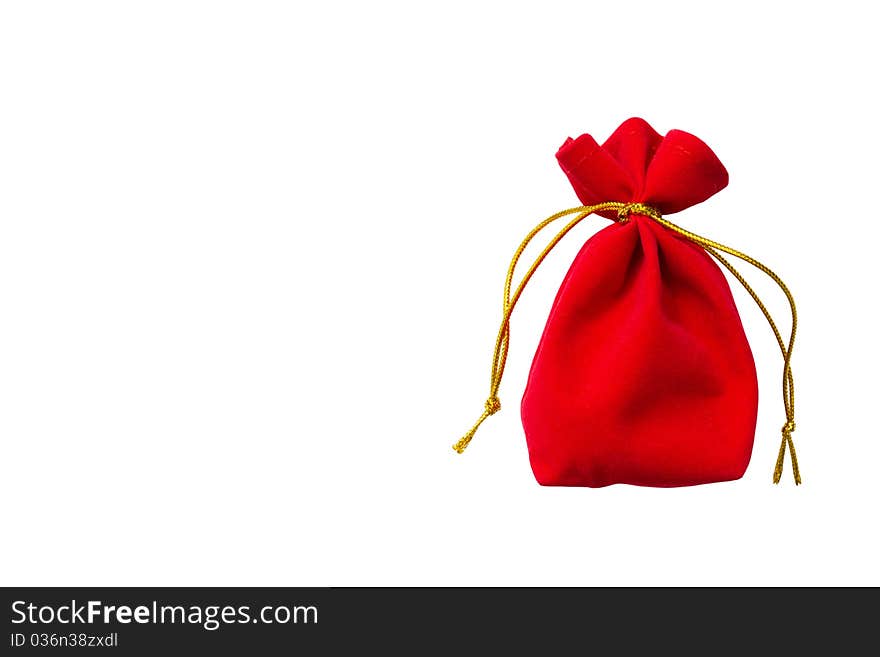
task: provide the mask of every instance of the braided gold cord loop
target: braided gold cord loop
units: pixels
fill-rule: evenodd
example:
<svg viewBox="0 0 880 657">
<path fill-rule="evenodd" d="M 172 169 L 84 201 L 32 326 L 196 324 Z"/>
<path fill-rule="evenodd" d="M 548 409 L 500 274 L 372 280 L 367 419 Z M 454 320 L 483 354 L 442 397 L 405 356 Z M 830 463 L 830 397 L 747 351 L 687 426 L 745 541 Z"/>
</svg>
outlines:
<svg viewBox="0 0 880 657">
<path fill-rule="evenodd" d="M 797 314 L 793 296 L 782 280 L 770 269 L 755 259 L 741 252 L 677 226 L 664 218 L 658 210 L 642 203 L 605 202 L 600 204 L 571 208 L 557 213 L 540 222 L 524 239 L 514 253 L 505 279 L 501 324 L 496 337 L 491 370 L 489 396 L 484 405 L 484 411 L 472 427 L 452 448 L 460 454 L 466 449 L 483 421 L 500 410 L 501 405 L 497 395 L 505 368 L 509 347 L 511 314 L 525 287 L 536 270 L 559 241 L 586 217 L 597 212 L 616 211 L 618 223 L 626 223 L 632 214 L 649 217 L 680 236 L 701 247 L 731 272 L 758 305 L 768 322 L 780 348 L 784 360 L 782 384 L 786 421 L 782 429 L 782 439 L 773 477 L 774 484 L 780 482 L 787 445 L 790 454 L 795 483 L 799 485 L 801 480 L 794 444 L 791 435 L 795 429 L 794 414 L 794 383 L 791 368 L 791 359 L 797 327 Z M 791 332 L 787 344 L 783 340 L 775 321 L 763 302 L 738 270 L 718 252 L 731 255 L 756 267 L 773 280 L 785 295 L 790 307 L 792 320 Z M 513 278 L 520 257 L 533 238 L 548 225 L 559 219 L 573 214 L 577 215 L 554 236 L 528 269 L 512 294 Z"/>
<path fill-rule="evenodd" d="M 628 220 L 630 215 L 642 215 L 657 219 L 661 217 L 660 213 L 656 209 L 641 203 L 626 203 L 618 210 L 617 215 L 618 222 L 624 223 Z"/>
</svg>

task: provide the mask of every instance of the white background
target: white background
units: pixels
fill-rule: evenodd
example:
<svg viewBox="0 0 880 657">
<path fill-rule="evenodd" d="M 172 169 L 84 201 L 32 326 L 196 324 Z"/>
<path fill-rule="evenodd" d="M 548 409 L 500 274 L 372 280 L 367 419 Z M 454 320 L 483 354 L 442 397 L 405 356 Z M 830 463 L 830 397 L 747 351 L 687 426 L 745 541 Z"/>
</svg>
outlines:
<svg viewBox="0 0 880 657">
<path fill-rule="evenodd" d="M 877 379 L 877 39 L 868 3 L 633 3 L 450 3 L 92 2 L 7 2 L 0 10 L 0 581 L 9 585 L 426 585 L 879 584 Z M 531 476 L 518 410 L 527 371 L 556 289 L 580 244 L 606 221 L 590 219 L 569 236 L 537 274 L 515 314 L 509 367 L 501 390 L 502 412 L 488 420 L 463 457 L 449 449 L 483 408 L 505 267 L 515 246 L 534 223 L 578 202 L 553 157 L 563 138 L 589 132 L 603 141 L 623 119 L 642 115 L 661 133 L 680 127 L 705 139 L 731 172 L 730 186 L 708 202 L 676 216 L 678 223 L 750 253 L 776 269 L 794 290 L 802 319 L 795 355 L 798 447 L 805 485 L 770 484 L 783 416 L 780 392 L 781 358 L 763 318 L 744 292 L 735 291 L 760 372 L 761 400 L 753 462 L 741 481 L 675 490 L 541 488 Z M 748 272 L 787 331 L 786 306 L 777 290 Z"/>
</svg>

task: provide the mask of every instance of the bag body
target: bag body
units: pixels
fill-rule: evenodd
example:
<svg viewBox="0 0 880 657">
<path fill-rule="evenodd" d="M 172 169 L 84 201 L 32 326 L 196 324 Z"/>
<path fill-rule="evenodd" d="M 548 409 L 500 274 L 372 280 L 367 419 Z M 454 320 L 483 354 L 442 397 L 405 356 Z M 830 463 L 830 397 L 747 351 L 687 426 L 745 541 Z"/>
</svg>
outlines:
<svg viewBox="0 0 880 657">
<path fill-rule="evenodd" d="M 579 223 L 593 214 L 616 221 L 591 237 L 578 252 L 558 291 L 533 360 L 520 408 L 533 474 L 541 485 L 601 487 L 617 483 L 657 487 L 676 487 L 739 479 L 748 467 L 756 432 L 758 387 L 754 361 L 727 279 L 717 264 L 726 268 L 755 302 L 769 324 L 783 357 L 782 396 L 785 415 L 772 481 L 779 484 L 788 452 L 795 485 L 803 483 L 792 436 L 795 429 L 794 379 L 791 364 L 798 322 L 794 296 L 778 274 L 754 257 L 679 226 L 666 217 L 704 201 L 728 185 L 728 173 L 711 149 L 695 136 L 677 129 L 660 136 L 641 118 L 626 120 L 601 146 L 589 134 L 565 141 L 556 156 L 582 204 L 550 215 L 528 233 L 514 253 L 505 279 L 503 313 L 495 342 L 488 395 L 476 423 L 451 447 L 461 455 L 485 420 L 501 410 L 499 392 L 509 350 L 511 315 L 534 272 L 558 243 Z M 771 279 L 785 296 L 792 316 L 787 340 L 761 298 L 728 258 L 745 262 Z M 544 228 L 568 216 L 567 222 L 545 246 L 515 285 L 515 272 L 525 249 Z"/>
<path fill-rule="evenodd" d="M 520 409 L 532 469 L 539 484 L 598 487 L 616 483 L 663 487 L 681 486 L 738 479 L 748 467 L 754 440 L 758 395 L 754 360 L 726 278 L 705 250 L 647 216 L 636 214 L 602 229 L 585 243 L 572 264 L 558 292 L 532 364 Z M 584 206 L 610 200 L 644 203 L 667 216 L 704 200 L 727 185 L 727 172 L 708 146 L 691 134 L 673 130 L 663 138 L 641 119 L 629 119 L 600 147 L 588 134 L 566 142 L 556 156 Z"/>
</svg>

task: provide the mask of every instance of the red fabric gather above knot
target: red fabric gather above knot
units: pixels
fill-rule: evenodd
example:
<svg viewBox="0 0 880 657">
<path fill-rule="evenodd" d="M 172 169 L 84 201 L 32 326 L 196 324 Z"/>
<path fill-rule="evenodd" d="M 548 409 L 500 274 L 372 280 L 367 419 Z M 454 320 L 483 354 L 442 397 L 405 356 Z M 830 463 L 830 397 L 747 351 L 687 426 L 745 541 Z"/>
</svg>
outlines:
<svg viewBox="0 0 880 657">
<path fill-rule="evenodd" d="M 557 159 L 583 205 L 590 205 L 608 201 L 639 202 L 654 207 L 663 214 L 675 213 L 706 200 L 728 185 L 728 173 L 711 149 L 697 137 L 681 130 L 671 130 L 663 138 L 642 118 L 629 118 L 600 146 L 591 135 L 585 134 L 575 139 L 568 138 L 557 153 Z M 608 218 L 614 218 L 612 213 L 603 213 Z"/>
</svg>

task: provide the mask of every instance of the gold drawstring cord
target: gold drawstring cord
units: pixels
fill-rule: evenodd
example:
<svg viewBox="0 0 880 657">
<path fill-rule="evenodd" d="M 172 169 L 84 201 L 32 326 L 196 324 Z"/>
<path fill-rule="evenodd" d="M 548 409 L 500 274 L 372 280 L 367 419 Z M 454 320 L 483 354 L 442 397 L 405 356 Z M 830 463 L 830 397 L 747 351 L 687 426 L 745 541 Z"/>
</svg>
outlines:
<svg viewBox="0 0 880 657">
<path fill-rule="evenodd" d="M 556 213 L 539 223 L 523 240 L 515 252 L 507 272 L 504 289 L 502 321 L 496 339 L 492 363 L 489 395 L 484 405 L 484 411 L 472 427 L 453 447 L 459 454 L 465 450 L 479 427 L 486 418 L 500 410 L 500 402 L 497 393 L 506 363 L 509 341 L 509 328 L 510 316 L 526 285 L 537 268 L 560 240 L 583 219 L 593 213 L 606 210 L 617 210 L 619 213 L 626 204 L 615 202 L 609 202 L 596 205 L 576 207 Z M 514 272 L 522 253 L 534 237 L 549 224 L 563 217 L 577 214 L 550 242 L 537 257 L 522 279 L 511 297 L 510 293 Z"/>
<path fill-rule="evenodd" d="M 795 484 L 802 484 L 791 432 L 795 431 L 794 410 L 794 384 L 791 366 L 791 359 L 797 327 L 797 313 L 793 296 L 779 276 L 757 260 L 741 252 L 682 228 L 668 221 L 655 209 L 640 203 L 607 202 L 589 206 L 581 206 L 558 212 L 539 223 L 524 239 L 514 253 L 505 279 L 502 320 L 496 339 L 490 381 L 490 393 L 484 405 L 484 411 L 472 427 L 452 448 L 462 454 L 484 420 L 500 410 L 501 405 L 497 395 L 506 363 L 510 336 L 509 326 L 511 314 L 525 287 L 537 268 L 561 239 L 586 217 L 594 213 L 612 210 L 617 211 L 617 222 L 626 222 L 632 213 L 650 217 L 668 229 L 702 247 L 728 269 L 755 301 L 769 323 L 782 353 L 784 362 L 782 387 L 786 421 L 782 428 L 782 439 L 773 477 L 774 483 L 779 483 L 783 469 L 786 444 L 790 451 Z M 758 295 L 741 274 L 719 251 L 738 258 L 754 266 L 771 278 L 784 293 L 789 303 L 792 319 L 792 327 L 787 347 L 772 316 Z M 534 237 L 549 224 L 571 214 L 577 214 L 548 244 L 540 253 L 523 277 L 512 296 L 510 294 L 514 272 L 522 253 Z"/>
<path fill-rule="evenodd" d="M 786 444 L 790 453 L 793 473 L 796 485 L 802 484 L 796 452 L 791 434 L 796 428 L 794 416 L 794 382 L 791 367 L 791 360 L 797 328 L 797 312 L 793 296 L 788 288 L 778 275 L 762 263 L 744 253 L 693 233 L 674 224 L 659 215 L 652 217 L 662 225 L 702 247 L 730 271 L 754 300 L 766 318 L 773 332 L 784 359 L 782 389 L 786 420 L 781 429 L 782 438 L 773 476 L 773 482 L 778 484 L 781 479 L 784 463 Z M 772 316 L 753 288 L 748 284 L 740 272 L 726 259 L 718 253 L 718 250 L 745 261 L 763 272 L 774 281 L 784 294 L 789 304 L 791 315 L 791 329 L 787 348 Z"/>
</svg>

